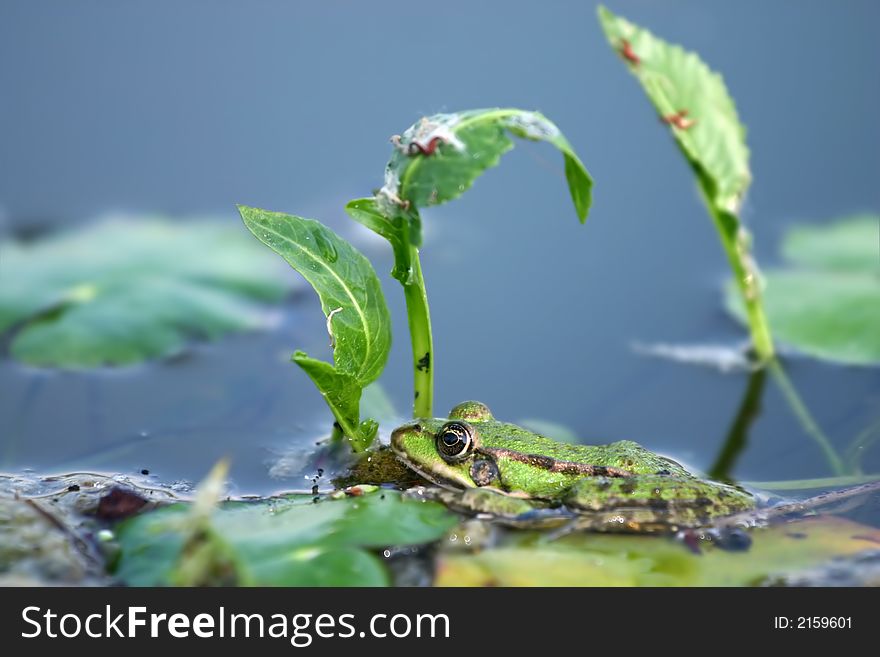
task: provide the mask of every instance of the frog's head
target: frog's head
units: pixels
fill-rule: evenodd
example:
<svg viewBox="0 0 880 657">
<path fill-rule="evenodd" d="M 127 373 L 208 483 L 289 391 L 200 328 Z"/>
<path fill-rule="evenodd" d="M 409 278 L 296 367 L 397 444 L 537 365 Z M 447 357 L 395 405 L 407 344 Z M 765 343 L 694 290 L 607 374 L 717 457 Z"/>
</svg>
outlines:
<svg viewBox="0 0 880 657">
<path fill-rule="evenodd" d="M 396 455 L 409 467 L 427 479 L 437 484 L 459 488 L 471 488 L 485 485 L 498 476 L 497 469 L 493 461 L 480 458 L 479 453 L 480 442 L 479 427 L 481 423 L 493 421 L 493 415 L 483 403 L 469 401 L 458 405 L 452 409 L 447 419 L 420 419 L 402 426 L 394 430 L 391 437 L 391 446 Z"/>
</svg>

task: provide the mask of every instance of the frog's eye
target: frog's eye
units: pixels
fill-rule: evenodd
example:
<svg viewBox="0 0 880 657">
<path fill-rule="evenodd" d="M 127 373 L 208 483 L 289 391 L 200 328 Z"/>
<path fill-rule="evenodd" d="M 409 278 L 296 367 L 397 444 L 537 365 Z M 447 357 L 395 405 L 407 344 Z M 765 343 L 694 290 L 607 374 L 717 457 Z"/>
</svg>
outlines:
<svg viewBox="0 0 880 657">
<path fill-rule="evenodd" d="M 436 439 L 437 451 L 444 460 L 450 463 L 460 462 L 468 456 L 474 446 L 474 430 L 470 425 L 464 422 L 447 422 L 437 434 Z"/>
</svg>

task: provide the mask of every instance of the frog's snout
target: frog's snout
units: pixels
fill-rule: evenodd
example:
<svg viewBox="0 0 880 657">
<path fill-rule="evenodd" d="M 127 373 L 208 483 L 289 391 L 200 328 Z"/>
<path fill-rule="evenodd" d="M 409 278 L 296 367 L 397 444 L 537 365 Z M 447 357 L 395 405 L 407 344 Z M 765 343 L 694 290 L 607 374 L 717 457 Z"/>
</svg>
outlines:
<svg viewBox="0 0 880 657">
<path fill-rule="evenodd" d="M 390 443 L 393 451 L 398 454 L 405 454 L 405 440 L 407 436 L 416 433 L 421 432 L 422 428 L 416 421 L 396 428 L 392 431 Z"/>
</svg>

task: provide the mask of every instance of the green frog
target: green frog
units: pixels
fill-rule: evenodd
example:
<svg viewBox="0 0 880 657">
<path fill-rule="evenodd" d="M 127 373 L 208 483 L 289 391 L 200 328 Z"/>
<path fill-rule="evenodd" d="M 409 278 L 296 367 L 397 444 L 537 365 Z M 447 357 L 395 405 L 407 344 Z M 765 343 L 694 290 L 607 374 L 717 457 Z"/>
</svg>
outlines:
<svg viewBox="0 0 880 657">
<path fill-rule="evenodd" d="M 447 419 L 420 419 L 397 428 L 391 436 L 391 449 L 406 466 L 441 488 L 429 489 L 429 495 L 459 510 L 499 519 L 509 524 L 527 526 L 573 523 L 579 528 L 607 531 L 670 532 L 713 525 L 717 519 L 754 508 L 755 498 L 746 491 L 724 484 L 700 479 L 673 460 L 654 453 L 633 442 L 621 441 L 602 446 L 565 444 L 534 433 L 516 425 L 496 420 L 486 405 L 471 401 L 454 406 Z"/>
</svg>

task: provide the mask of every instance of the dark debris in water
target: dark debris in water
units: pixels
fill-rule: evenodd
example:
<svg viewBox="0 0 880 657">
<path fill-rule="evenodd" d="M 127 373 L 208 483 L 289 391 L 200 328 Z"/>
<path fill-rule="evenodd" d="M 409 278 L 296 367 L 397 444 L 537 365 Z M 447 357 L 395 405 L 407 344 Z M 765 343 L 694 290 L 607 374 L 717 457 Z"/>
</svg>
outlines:
<svg viewBox="0 0 880 657">
<path fill-rule="evenodd" d="M 101 497 L 96 512 L 97 517 L 102 520 L 113 521 L 118 521 L 132 516 L 139 512 L 148 504 L 147 500 L 132 490 L 117 486 Z"/>
</svg>

